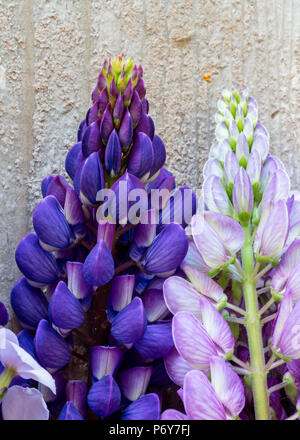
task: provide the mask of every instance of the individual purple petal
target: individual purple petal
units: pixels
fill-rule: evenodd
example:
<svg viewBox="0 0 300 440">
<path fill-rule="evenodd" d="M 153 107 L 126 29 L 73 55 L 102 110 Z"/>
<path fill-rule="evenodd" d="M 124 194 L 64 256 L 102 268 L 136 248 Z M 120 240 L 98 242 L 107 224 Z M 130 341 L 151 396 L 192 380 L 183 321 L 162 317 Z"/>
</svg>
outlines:
<svg viewBox="0 0 300 440">
<path fill-rule="evenodd" d="M 175 187 L 175 179 L 173 175 L 167 170 L 164 168 L 162 168 L 159 173 L 157 177 L 147 183 L 146 188 L 148 193 L 150 194 L 152 189 L 164 189 L 168 190 L 165 196 L 162 194 L 164 200 L 161 200 L 159 205 L 158 205 L 157 209 L 162 209 L 169 198 L 169 192 L 171 192 Z"/>
<path fill-rule="evenodd" d="M 58 420 L 83 420 L 83 417 L 71 401 L 67 401 L 64 406 L 62 410 L 57 419 Z"/>
<path fill-rule="evenodd" d="M 112 282 L 111 287 L 109 294 L 109 300 L 110 304 L 114 311 L 118 312 L 125 308 L 131 302 L 135 284 L 135 275 L 121 275 L 115 277 Z"/>
<path fill-rule="evenodd" d="M 67 261 L 66 266 L 68 281 L 68 287 L 75 297 L 80 300 L 85 298 L 89 296 L 92 292 L 91 286 L 85 279 L 83 275 L 83 264 L 79 262 L 75 262 Z"/>
<path fill-rule="evenodd" d="M 279 343 L 283 328 L 293 308 L 292 293 L 291 291 L 286 291 L 280 304 L 277 312 L 276 317 L 273 323 L 272 347 L 272 348 L 278 351 L 279 347 Z"/>
<path fill-rule="evenodd" d="M 240 166 L 245 167 L 246 167 L 249 155 L 249 147 L 247 139 L 244 132 L 243 132 L 238 135 L 236 147 L 236 156 Z"/>
<path fill-rule="evenodd" d="M 226 420 L 226 414 L 223 406 L 217 396 L 212 386 L 203 372 L 195 370 L 191 370 L 185 377 L 183 391 L 184 406 L 189 420 Z"/>
<path fill-rule="evenodd" d="M 144 258 L 141 263 L 146 271 L 155 274 L 162 274 L 176 269 L 182 261 L 186 254 L 188 249 L 188 239 L 183 228 L 179 224 L 172 223 L 168 225 L 159 233 L 146 253 Z M 176 247 L 170 247 L 170 243 L 176 243 Z"/>
<path fill-rule="evenodd" d="M 262 159 L 257 151 L 253 150 L 252 150 L 248 161 L 246 171 L 250 179 L 253 188 L 254 194 L 257 192 L 259 187 L 262 173 L 262 169 L 263 165 Z"/>
<path fill-rule="evenodd" d="M 184 382 L 184 377 L 189 371 L 194 368 L 188 364 L 182 356 L 180 356 L 178 352 L 174 346 L 167 354 L 164 358 L 164 364 L 167 372 L 169 376 L 175 384 L 182 387 Z"/>
<path fill-rule="evenodd" d="M 184 272 L 195 289 L 202 294 L 211 299 L 217 302 L 224 298 L 224 293 L 222 287 L 212 279 L 208 276 L 201 272 L 193 266 L 188 265 L 184 263 L 181 264 L 181 268 Z"/>
<path fill-rule="evenodd" d="M 228 196 L 223 186 L 219 177 L 215 176 L 210 176 L 204 181 L 203 188 L 204 199 L 205 203 L 209 210 L 216 212 L 219 212 L 225 215 L 232 216 L 233 208 Z"/>
<path fill-rule="evenodd" d="M 279 353 L 285 357 L 289 359 L 299 359 L 300 357 L 300 305 L 300 301 L 298 300 L 293 309 L 288 316 L 283 326 L 279 342 Z"/>
<path fill-rule="evenodd" d="M 51 297 L 49 304 L 49 315 L 52 322 L 58 327 L 64 329 L 73 329 L 80 326 L 84 320 L 84 311 L 79 301 L 72 293 L 64 282 L 60 281 L 56 287 L 54 292 Z"/>
<path fill-rule="evenodd" d="M 86 116 L 86 125 L 88 126 L 94 122 L 97 121 L 98 117 L 99 107 L 99 96 L 97 96 L 97 97 L 93 104 L 88 110 Z"/>
<path fill-rule="evenodd" d="M 78 142 L 82 140 L 82 136 L 84 131 L 86 127 L 86 120 L 84 120 L 86 119 L 82 120 L 78 128 L 77 135 L 77 140 Z"/>
<path fill-rule="evenodd" d="M 130 78 L 127 85 L 125 90 L 124 93 L 123 98 L 124 102 L 124 106 L 128 107 L 130 104 L 133 94 L 133 87 L 132 78 Z"/>
<path fill-rule="evenodd" d="M 293 302 L 297 302 L 300 297 L 300 262 L 298 263 L 297 263 L 292 271 L 289 276 L 285 287 L 286 291 L 291 291 L 292 293 Z"/>
<path fill-rule="evenodd" d="M 66 193 L 66 192 L 69 187 L 70 189 L 70 186 L 63 176 L 59 175 L 55 175 L 51 180 L 48 185 L 46 195 L 44 196 L 48 196 L 51 195 L 55 197 L 63 209 L 64 206 Z M 78 157 L 77 162 L 79 159 L 79 154 Z"/>
<path fill-rule="evenodd" d="M 177 276 L 172 276 L 167 279 L 164 283 L 163 288 L 164 297 L 166 305 L 173 315 L 180 311 L 189 311 L 194 314 L 197 318 L 201 318 L 201 313 L 200 302 L 199 300 L 200 296 L 196 289 L 189 282 L 182 278 Z"/>
<path fill-rule="evenodd" d="M 242 247 L 245 239 L 243 229 L 237 221 L 222 214 L 207 211 L 204 213 L 204 217 L 207 222 L 217 233 L 222 240 L 222 242 L 227 250 L 234 256 Z"/>
<path fill-rule="evenodd" d="M 236 176 L 239 170 L 239 166 L 236 155 L 232 151 L 228 151 L 225 157 L 224 168 L 224 174 L 226 181 L 228 185 L 233 185 Z M 219 178 L 223 178 L 223 174 L 218 174 L 214 173 L 215 176 L 216 174 Z M 223 169 L 221 168 L 221 169 L 223 173 Z"/>
<path fill-rule="evenodd" d="M 209 367 L 209 360 L 213 355 L 217 355 L 217 351 L 213 341 L 203 326 L 199 321 L 192 313 L 185 311 L 180 311 L 173 317 L 172 326 L 173 338 L 175 346 L 180 355 L 194 368 L 205 369 Z"/>
<path fill-rule="evenodd" d="M 218 397 L 228 411 L 232 418 L 236 418 L 240 413 L 243 409 L 245 405 L 244 387 L 239 377 L 230 367 L 227 363 L 217 356 L 213 356 L 210 360 L 211 383 Z"/>
<path fill-rule="evenodd" d="M 261 202 L 262 206 L 267 205 L 271 203 L 275 203 L 280 200 L 287 201 L 289 195 L 290 187 L 290 182 L 289 178 L 287 174 L 283 169 L 278 169 L 273 175 L 266 186 Z"/>
<path fill-rule="evenodd" d="M 158 320 L 164 319 L 169 313 L 169 311 L 165 303 L 162 289 L 149 288 L 142 294 L 142 298 L 146 314 L 148 322 L 154 322 Z"/>
<path fill-rule="evenodd" d="M 100 118 L 102 118 L 103 115 L 109 101 L 108 90 L 107 92 L 107 87 L 104 87 L 102 91 L 99 96 L 98 101 L 98 113 Z"/>
<path fill-rule="evenodd" d="M 100 136 L 103 142 L 106 144 L 108 140 L 109 136 L 112 131 L 114 127 L 113 125 L 113 121 L 111 113 L 111 105 L 109 102 L 106 107 L 101 120 L 100 129 Z"/>
<path fill-rule="evenodd" d="M 150 170 L 150 176 L 154 176 L 163 166 L 165 162 L 166 158 L 166 151 L 165 146 L 163 142 L 159 136 L 156 135 L 153 137 L 152 144 L 154 155 L 154 157 L 152 166 Z"/>
<path fill-rule="evenodd" d="M 50 195 L 43 199 L 36 207 L 33 214 L 33 225 L 42 246 L 46 250 L 50 250 L 63 249 L 69 247 L 72 241 L 72 234 L 69 226 L 61 206 L 54 196 Z"/>
<path fill-rule="evenodd" d="M 288 248 L 282 257 L 278 266 L 274 270 L 271 283 L 271 288 L 279 292 L 284 286 L 288 278 L 296 265 L 300 260 L 300 239 L 296 238 Z"/>
<path fill-rule="evenodd" d="M 50 175 L 49 175 L 43 179 L 41 184 L 41 188 L 42 196 L 45 197 L 46 197 L 47 193 L 47 190 L 50 183 L 54 178 L 56 176 Z"/>
<path fill-rule="evenodd" d="M 139 95 L 141 102 L 143 100 L 146 94 L 146 90 L 143 79 L 140 77 L 136 86 L 135 89 Z"/>
<path fill-rule="evenodd" d="M 4 304 L 0 300 L 0 326 L 6 326 L 9 320 L 9 315 L 7 310 Z"/>
<path fill-rule="evenodd" d="M 145 331 L 147 322 L 144 307 L 142 301 L 139 297 L 135 297 L 132 302 L 120 311 L 113 320 L 111 328 L 111 334 L 114 338 L 114 339 L 120 343 L 125 344 L 135 343 L 137 341 L 142 337 Z"/>
<path fill-rule="evenodd" d="M 49 420 L 49 412 L 41 393 L 37 389 L 19 386 L 16 385 L 8 389 L 2 401 L 2 415 L 4 420 Z"/>
<path fill-rule="evenodd" d="M 121 164 L 122 154 L 120 142 L 118 135 L 115 129 L 114 129 L 110 135 L 105 151 L 105 167 L 108 173 L 112 176 L 118 175 L 121 169 Z"/>
<path fill-rule="evenodd" d="M 129 400 L 135 401 L 145 394 L 149 383 L 152 371 L 152 366 L 148 367 L 134 367 L 128 370 L 123 370 L 119 375 L 118 383 L 123 396 Z"/>
<path fill-rule="evenodd" d="M 71 356 L 67 342 L 53 329 L 47 321 L 43 319 L 40 322 L 36 332 L 35 339 L 34 337 L 35 350 L 37 357 L 41 365 L 46 368 L 57 369 L 64 367 L 69 361 Z"/>
<path fill-rule="evenodd" d="M 94 152 L 98 152 L 102 147 L 102 143 L 100 135 L 100 121 L 99 119 L 96 121 L 91 123 L 87 128 L 84 134 L 82 141 L 82 153 L 84 157 L 88 157 L 90 154 Z"/>
<path fill-rule="evenodd" d="M 98 202 L 97 197 L 98 190 L 99 191 L 105 187 L 105 182 L 104 173 L 102 165 L 99 154 L 100 153 L 94 152 L 85 161 L 81 171 L 80 180 L 80 196 L 83 202 L 88 205 L 97 205 Z"/>
<path fill-rule="evenodd" d="M 133 132 L 133 124 L 132 117 L 127 107 L 119 131 L 119 136 L 120 142 L 122 147 L 126 149 L 129 147 L 132 140 Z"/>
<path fill-rule="evenodd" d="M 121 416 L 121 420 L 159 420 L 160 414 L 160 401 L 158 395 L 154 393 L 150 393 L 152 394 L 147 394 L 141 397 L 137 400 L 130 404 L 124 411 Z"/>
<path fill-rule="evenodd" d="M 41 319 L 48 319 L 48 303 L 45 295 L 41 289 L 36 288 L 29 285 L 23 276 L 14 286 L 11 292 L 11 303 L 13 310 L 17 317 L 24 326 L 35 329 L 38 325 Z"/>
<path fill-rule="evenodd" d="M 113 223 L 107 222 L 100 222 L 98 225 L 97 238 L 97 242 L 104 240 L 104 241 L 111 252 L 113 246 L 115 231 L 115 226 Z"/>
<path fill-rule="evenodd" d="M 83 275 L 87 282 L 92 286 L 101 286 L 105 284 L 111 280 L 114 274 L 114 261 L 112 256 L 104 240 L 100 240 L 89 253 L 84 263 L 83 268 Z"/>
<path fill-rule="evenodd" d="M 258 153 L 262 160 L 265 160 L 267 156 L 269 148 L 268 141 L 267 137 L 261 134 L 255 134 L 252 146 L 251 151 L 252 152 L 256 151 Z"/>
<path fill-rule="evenodd" d="M 139 132 L 136 135 L 135 140 L 131 149 L 128 164 L 128 172 L 136 176 L 141 179 L 145 179 L 149 177 L 151 167 L 152 167 L 154 157 L 154 153 L 151 140 L 145 133 Z"/>
<path fill-rule="evenodd" d="M 204 260 L 207 265 L 212 268 L 218 268 L 223 265 L 229 262 L 230 258 L 226 251 L 224 244 L 222 242 L 221 238 L 213 228 L 209 224 L 202 215 L 197 214 L 192 217 L 191 225 L 194 242 L 197 248 Z"/>
<path fill-rule="evenodd" d="M 239 171 L 236 175 L 234 183 L 232 195 L 233 203 L 235 209 L 242 223 L 243 224 L 247 224 L 251 215 L 253 207 L 253 191 L 251 182 L 249 177 L 247 173 L 243 167 L 240 167 Z"/>
<path fill-rule="evenodd" d="M 165 356 L 173 346 L 172 334 L 171 323 L 169 322 L 166 323 L 162 322 L 161 323 L 151 324 L 147 326 L 142 338 L 135 343 L 134 347 L 144 359 L 156 359 Z"/>
<path fill-rule="evenodd" d="M 118 90 L 115 81 L 115 79 L 113 78 L 110 85 L 109 92 L 109 98 L 111 105 L 112 109 L 113 108 L 116 102 L 118 94 Z"/>
<path fill-rule="evenodd" d="M 287 237 L 289 225 L 289 221 L 287 208 L 285 200 L 278 200 L 271 209 L 261 236 L 259 251 L 258 252 L 260 256 L 270 258 L 274 258 L 278 256 L 283 248 Z M 258 244 L 255 238 L 254 246 L 256 247 Z"/>
<path fill-rule="evenodd" d="M 133 127 L 136 127 L 140 119 L 142 112 L 142 104 L 139 96 L 137 92 L 137 91 L 134 90 L 132 100 L 129 109 L 133 124 Z"/>
<path fill-rule="evenodd" d="M 83 417 L 87 416 L 86 415 L 87 405 L 86 401 L 87 393 L 87 383 L 81 380 L 69 380 L 66 385 L 65 392 L 66 390 L 66 400 L 72 402 L 76 409 L 81 415 Z"/>
<path fill-rule="evenodd" d="M 90 363 L 91 369 L 91 373 L 94 379 L 99 380 L 106 375 L 114 375 L 121 362 L 123 357 L 124 351 L 117 347 L 101 346 L 91 346 L 90 356 L 91 358 Z"/>
<path fill-rule="evenodd" d="M 97 80 L 97 87 L 99 90 L 100 91 L 105 88 L 106 88 L 106 80 L 105 76 L 103 72 L 103 70 L 101 70 Z"/>
<path fill-rule="evenodd" d="M 18 333 L 17 338 L 18 336 L 19 346 L 22 348 L 36 360 L 36 358 L 34 348 L 34 343 L 33 334 L 28 330 L 25 329 Z M 50 388 L 44 387 L 48 389 Z"/>
<path fill-rule="evenodd" d="M 122 92 L 120 91 L 116 102 L 114 107 L 113 114 L 114 124 L 117 129 L 119 128 L 123 113 L 124 109 L 124 105 L 123 101 Z"/>
<path fill-rule="evenodd" d="M 208 334 L 216 345 L 220 355 L 226 358 L 230 357 L 233 352 L 235 341 L 229 325 L 218 310 L 204 297 L 200 297 L 200 303 L 202 318 L 203 325 Z"/>
<path fill-rule="evenodd" d="M 54 283 L 56 282 L 60 274 L 60 269 L 55 259 L 50 252 L 45 251 L 40 245 L 37 235 L 33 233 L 30 233 L 21 240 L 16 250 L 15 257 L 18 267 L 25 276 L 29 282 L 42 285 Z"/>
<path fill-rule="evenodd" d="M 161 415 L 160 420 L 188 420 L 188 417 L 183 413 L 175 409 L 166 409 Z"/>
<path fill-rule="evenodd" d="M 67 155 L 65 161 L 65 167 L 68 174 L 73 181 L 75 176 L 76 170 L 76 165 L 79 153 L 82 151 L 82 145 L 81 141 L 72 146 Z M 42 195 L 45 197 L 45 194 Z"/>
<path fill-rule="evenodd" d="M 88 394 L 87 400 L 90 408 L 97 415 L 102 417 L 106 417 L 118 410 L 121 402 L 121 395 L 120 390 L 117 384 L 112 375 L 106 375 L 101 379 L 93 384 Z"/>
</svg>

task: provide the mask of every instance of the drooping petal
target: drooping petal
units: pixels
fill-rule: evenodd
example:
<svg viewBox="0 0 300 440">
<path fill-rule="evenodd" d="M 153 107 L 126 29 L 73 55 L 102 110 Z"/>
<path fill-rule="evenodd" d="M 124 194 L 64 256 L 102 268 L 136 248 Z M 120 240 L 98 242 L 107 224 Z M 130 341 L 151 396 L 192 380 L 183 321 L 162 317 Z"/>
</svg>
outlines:
<svg viewBox="0 0 300 440">
<path fill-rule="evenodd" d="M 102 417 L 106 417 L 118 410 L 121 402 L 121 395 L 119 387 L 112 375 L 106 375 L 101 379 L 93 384 L 88 394 L 87 400 L 90 408 L 97 415 Z"/>
<path fill-rule="evenodd" d="M 217 356 L 213 356 L 210 361 L 211 383 L 218 397 L 232 417 L 233 418 L 237 417 L 243 409 L 245 405 L 244 387 L 238 375 L 232 370 L 227 363 Z"/>
<path fill-rule="evenodd" d="M 199 301 L 200 301 L 201 312 L 203 325 L 208 334 L 220 350 L 221 352 L 220 354 L 225 357 L 230 356 L 233 352 L 235 341 L 229 325 L 218 310 L 204 297 L 200 297 Z"/>
<path fill-rule="evenodd" d="M 36 389 L 16 385 L 8 389 L 2 401 L 2 415 L 4 420 L 49 420 L 49 411 L 41 393 Z"/>
<path fill-rule="evenodd" d="M 114 261 L 112 256 L 104 240 L 100 240 L 94 247 L 90 252 L 85 261 L 83 267 L 83 275 L 87 282 L 92 286 L 101 286 L 105 284 L 111 280 L 113 276 L 114 272 Z"/>
<path fill-rule="evenodd" d="M 184 377 L 189 371 L 194 368 L 188 364 L 182 356 L 180 356 L 178 352 L 174 346 L 167 354 L 164 358 L 164 363 L 167 373 L 172 380 L 175 384 L 182 387 L 184 382 Z"/>
<path fill-rule="evenodd" d="M 15 256 L 16 262 L 20 270 L 25 276 L 29 282 L 31 282 L 42 285 L 47 284 L 55 283 L 60 275 L 60 269 L 55 259 L 51 253 L 46 251 L 40 246 L 38 238 L 36 234 L 30 233 L 21 240 L 16 250 Z"/>
<path fill-rule="evenodd" d="M 173 346 L 172 332 L 171 323 L 166 321 L 166 323 L 160 322 L 162 323 L 151 324 L 147 326 L 142 338 L 135 343 L 134 347 L 144 359 L 156 359 L 165 356 Z"/>
<path fill-rule="evenodd" d="M 167 279 L 164 283 L 163 288 L 164 297 L 166 305 L 173 315 L 180 311 L 189 311 L 194 314 L 197 318 L 201 319 L 200 295 L 194 287 L 189 282 L 182 278 L 177 276 L 172 276 Z"/>
<path fill-rule="evenodd" d="M 91 346 L 90 357 L 91 373 L 94 379 L 99 380 L 106 375 L 113 375 L 116 373 L 117 369 L 120 364 L 125 352 L 118 347 L 100 346 Z"/>
<path fill-rule="evenodd" d="M 226 420 L 226 415 L 224 407 L 218 398 L 213 387 L 203 372 L 195 370 L 191 370 L 185 377 L 183 388 L 183 394 L 184 406 L 189 420 Z"/>
<path fill-rule="evenodd" d="M 206 264 L 212 268 L 218 268 L 228 262 L 230 258 L 227 253 L 224 245 L 222 242 L 221 238 L 209 224 L 201 214 L 197 214 L 193 216 L 191 223 L 193 239 L 195 244 L 197 248 L 204 260 Z"/>
<path fill-rule="evenodd" d="M 54 330 L 46 320 L 41 320 L 37 329 L 36 334 L 34 339 L 35 349 L 36 354 L 40 364 L 46 368 L 50 368 L 57 369 L 64 367 L 69 361 L 71 356 L 67 342 Z"/>
<path fill-rule="evenodd" d="M 120 343 L 127 344 L 134 343 L 140 339 L 143 335 L 145 331 L 146 327 L 146 316 L 144 308 L 142 301 L 139 297 L 135 297 L 131 302 L 131 303 L 121 310 L 115 317 L 112 322 L 111 335 Z"/>
<path fill-rule="evenodd" d="M 12 290 L 10 300 L 11 298 L 11 304 L 15 314 L 22 324 L 31 328 L 35 328 L 38 326 L 40 319 L 48 319 L 48 303 L 45 295 L 41 289 L 35 288 L 29 285 L 23 276 L 15 285 Z"/>
<path fill-rule="evenodd" d="M 193 266 L 188 265 L 184 263 L 181 264 L 181 268 L 184 272 L 195 289 L 200 293 L 217 302 L 218 302 L 224 297 L 224 293 L 222 287 L 211 278 L 200 271 Z"/>
<path fill-rule="evenodd" d="M 144 258 L 141 263 L 146 271 L 155 274 L 162 274 L 176 269 L 182 261 L 186 254 L 188 249 L 188 239 L 183 228 L 179 224 L 172 223 L 168 225 L 159 233 L 146 253 Z M 176 243 L 176 246 L 170 247 L 170 243 Z"/>
<path fill-rule="evenodd" d="M 239 223 L 235 220 L 222 214 L 207 211 L 204 213 L 204 217 L 207 222 L 217 233 L 220 236 L 225 247 L 233 256 L 241 249 L 244 242 L 244 233 L 242 228 Z"/>
<path fill-rule="evenodd" d="M 160 412 L 160 404 L 159 397 L 154 393 L 150 393 L 152 394 L 147 394 L 141 397 L 137 400 L 130 404 L 124 411 L 121 416 L 121 420 L 159 420 Z"/>
<path fill-rule="evenodd" d="M 203 326 L 199 321 L 191 312 L 182 311 L 173 316 L 172 327 L 173 338 L 175 346 L 179 353 L 192 367 L 200 369 L 205 369 L 209 367 L 209 360 L 212 355 L 217 355 L 217 351 L 213 341 Z"/>
<path fill-rule="evenodd" d="M 124 370 L 119 374 L 119 378 L 118 382 L 123 396 L 132 401 L 135 401 L 145 394 L 149 383 L 152 371 L 152 366 L 148 367 L 134 367 L 128 370 Z"/>
<path fill-rule="evenodd" d="M 79 301 L 72 293 L 64 282 L 60 281 L 56 287 L 52 295 L 50 300 L 48 309 L 50 318 L 55 325 L 60 328 L 65 329 L 73 329 L 80 326 L 84 320 L 84 311 Z"/>
<path fill-rule="evenodd" d="M 55 197 L 61 206 L 62 207 L 64 207 L 65 197 L 67 189 L 71 187 L 70 186 L 64 177 L 60 175 L 55 175 L 49 182 L 46 193 L 44 197 L 51 195 Z M 78 157 L 77 161 L 79 161 L 79 154 Z"/>
</svg>

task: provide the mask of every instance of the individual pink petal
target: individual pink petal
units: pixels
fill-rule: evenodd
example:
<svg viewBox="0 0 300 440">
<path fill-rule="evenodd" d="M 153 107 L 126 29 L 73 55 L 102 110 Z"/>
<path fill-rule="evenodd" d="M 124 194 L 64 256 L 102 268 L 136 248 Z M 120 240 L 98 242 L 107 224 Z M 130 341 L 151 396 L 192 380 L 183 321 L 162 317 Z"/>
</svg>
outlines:
<svg viewBox="0 0 300 440">
<path fill-rule="evenodd" d="M 165 281 L 163 286 L 163 290 L 165 302 L 168 308 L 174 315 L 180 311 L 189 311 L 193 313 L 196 317 L 201 318 L 201 312 L 199 300 L 200 295 L 194 287 L 189 282 L 182 278 L 178 276 L 172 276 Z"/>
<path fill-rule="evenodd" d="M 228 323 L 225 320 L 219 311 L 217 311 L 213 305 L 205 298 L 201 296 L 200 302 L 203 326 L 211 338 L 214 342 L 220 349 L 222 356 L 226 357 L 231 355 L 233 351 L 235 342 Z"/>
<path fill-rule="evenodd" d="M 193 369 L 178 352 L 174 346 L 167 354 L 164 358 L 164 363 L 167 373 L 173 382 L 177 385 L 183 387 L 184 378 L 187 373 L 188 372 Z"/>
<path fill-rule="evenodd" d="M 227 250 L 233 255 L 240 250 L 244 243 L 244 233 L 242 228 L 239 223 L 235 220 L 225 215 L 208 211 L 204 212 L 204 218 L 209 224 L 218 234 L 221 238 L 224 245 Z"/>
<path fill-rule="evenodd" d="M 289 247 L 282 257 L 278 266 L 274 270 L 274 271 L 271 283 L 271 288 L 278 292 L 282 290 L 288 278 L 296 265 L 300 260 L 300 239 L 296 238 L 293 242 Z"/>
<path fill-rule="evenodd" d="M 208 266 L 203 259 L 203 258 L 200 253 L 199 253 L 195 244 L 193 241 L 190 241 L 188 251 L 183 261 L 183 264 L 194 267 L 201 272 L 206 273 L 208 273 L 211 269 L 212 268 Z"/>
<path fill-rule="evenodd" d="M 211 383 L 218 397 L 232 417 L 233 418 L 237 417 L 244 407 L 245 403 L 244 387 L 239 377 L 226 362 L 217 356 L 213 356 L 210 361 Z"/>
<path fill-rule="evenodd" d="M 197 291 L 211 299 L 217 302 L 224 296 L 224 293 L 222 287 L 212 279 L 194 267 L 184 263 L 181 264 L 181 268 L 187 276 Z"/>
<path fill-rule="evenodd" d="M 192 217 L 191 225 L 193 238 L 197 248 L 204 260 L 207 265 L 213 268 L 218 268 L 228 262 L 230 257 L 228 256 L 225 248 L 220 237 L 210 225 L 205 221 L 203 215 L 197 214 Z"/>
<path fill-rule="evenodd" d="M 213 387 L 203 372 L 195 370 L 191 370 L 185 377 L 183 389 L 184 406 L 189 420 L 226 420 L 226 415 L 224 407 L 218 398 Z"/>
<path fill-rule="evenodd" d="M 298 300 L 290 314 L 288 316 L 285 322 L 280 336 L 279 345 L 280 353 L 290 359 L 300 359 L 300 300 Z"/>
<path fill-rule="evenodd" d="M 259 254 L 262 256 L 270 258 L 274 258 L 279 255 L 284 245 L 286 240 L 289 227 L 289 220 L 287 208 L 285 200 L 278 200 L 273 207 L 270 212 L 265 226 L 262 235 Z"/>
<path fill-rule="evenodd" d="M 199 369 L 206 369 L 209 365 L 209 360 L 212 355 L 218 355 L 213 341 L 206 331 L 204 327 L 192 313 L 185 311 L 180 311 L 173 317 L 172 326 L 172 330 L 174 343 L 180 355 L 192 366 Z"/>
<path fill-rule="evenodd" d="M 286 291 L 291 291 L 292 293 L 292 297 L 294 302 L 297 302 L 300 297 L 300 260 L 299 263 L 295 266 L 290 275 L 288 279 L 285 287 Z"/>
</svg>

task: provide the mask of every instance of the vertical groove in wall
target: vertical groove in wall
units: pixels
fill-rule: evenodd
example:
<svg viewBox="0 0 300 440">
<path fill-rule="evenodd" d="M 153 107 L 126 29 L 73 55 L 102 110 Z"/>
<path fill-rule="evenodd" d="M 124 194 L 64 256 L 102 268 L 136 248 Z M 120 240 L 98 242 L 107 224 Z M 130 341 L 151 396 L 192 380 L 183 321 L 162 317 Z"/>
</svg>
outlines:
<svg viewBox="0 0 300 440">
<path fill-rule="evenodd" d="M 24 142 L 26 150 L 26 164 L 24 164 L 25 181 L 26 183 L 29 175 L 30 163 L 32 156 L 32 147 L 34 142 L 33 127 L 34 101 L 34 92 L 33 88 L 34 78 L 34 68 L 33 53 L 34 49 L 33 44 L 34 33 L 33 20 L 33 0 L 25 0 L 24 9 L 24 20 L 25 42 L 25 77 L 24 96 L 22 116 L 22 122 L 21 124 L 24 131 Z M 27 189 L 26 194 L 26 206 L 25 211 L 28 220 L 30 217 L 29 196 L 29 192 Z"/>
<path fill-rule="evenodd" d="M 83 60 L 85 68 L 85 77 L 84 98 L 85 96 L 84 102 L 89 103 L 91 90 L 92 86 L 91 82 L 92 82 L 90 63 L 91 63 L 91 39 L 90 16 L 90 4 L 91 0 L 82 0 L 82 19 L 83 31 L 85 38 L 84 60 Z"/>
</svg>

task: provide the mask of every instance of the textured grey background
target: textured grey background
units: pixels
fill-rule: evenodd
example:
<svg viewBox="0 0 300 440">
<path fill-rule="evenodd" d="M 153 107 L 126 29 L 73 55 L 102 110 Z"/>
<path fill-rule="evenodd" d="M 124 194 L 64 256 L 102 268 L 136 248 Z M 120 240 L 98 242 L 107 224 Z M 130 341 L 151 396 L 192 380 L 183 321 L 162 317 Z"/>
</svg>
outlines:
<svg viewBox="0 0 300 440">
<path fill-rule="evenodd" d="M 299 154 L 300 124 L 299 108 L 300 100 L 300 0 L 64 0 L 0 0 L 0 210 L 0 297 L 8 304 L 10 289 L 19 275 L 14 260 L 14 251 L 18 242 L 31 228 L 31 214 L 40 197 L 40 182 L 46 174 L 63 172 L 66 151 L 75 142 L 77 126 L 89 106 L 90 93 L 94 86 L 99 68 L 105 57 L 118 55 L 121 51 L 143 65 L 151 115 L 155 121 L 157 133 L 162 136 L 168 151 L 168 167 L 176 174 L 177 182 L 199 187 L 202 169 L 214 136 L 214 115 L 217 101 L 222 85 L 246 84 L 259 103 L 261 119 L 271 133 L 271 152 L 280 155 L 290 173 L 294 189 L 300 182 Z M 190 40 L 176 42 L 171 38 L 185 34 L 193 29 L 195 33 Z M 202 74 L 212 74 L 211 83 L 204 81 Z"/>
</svg>

